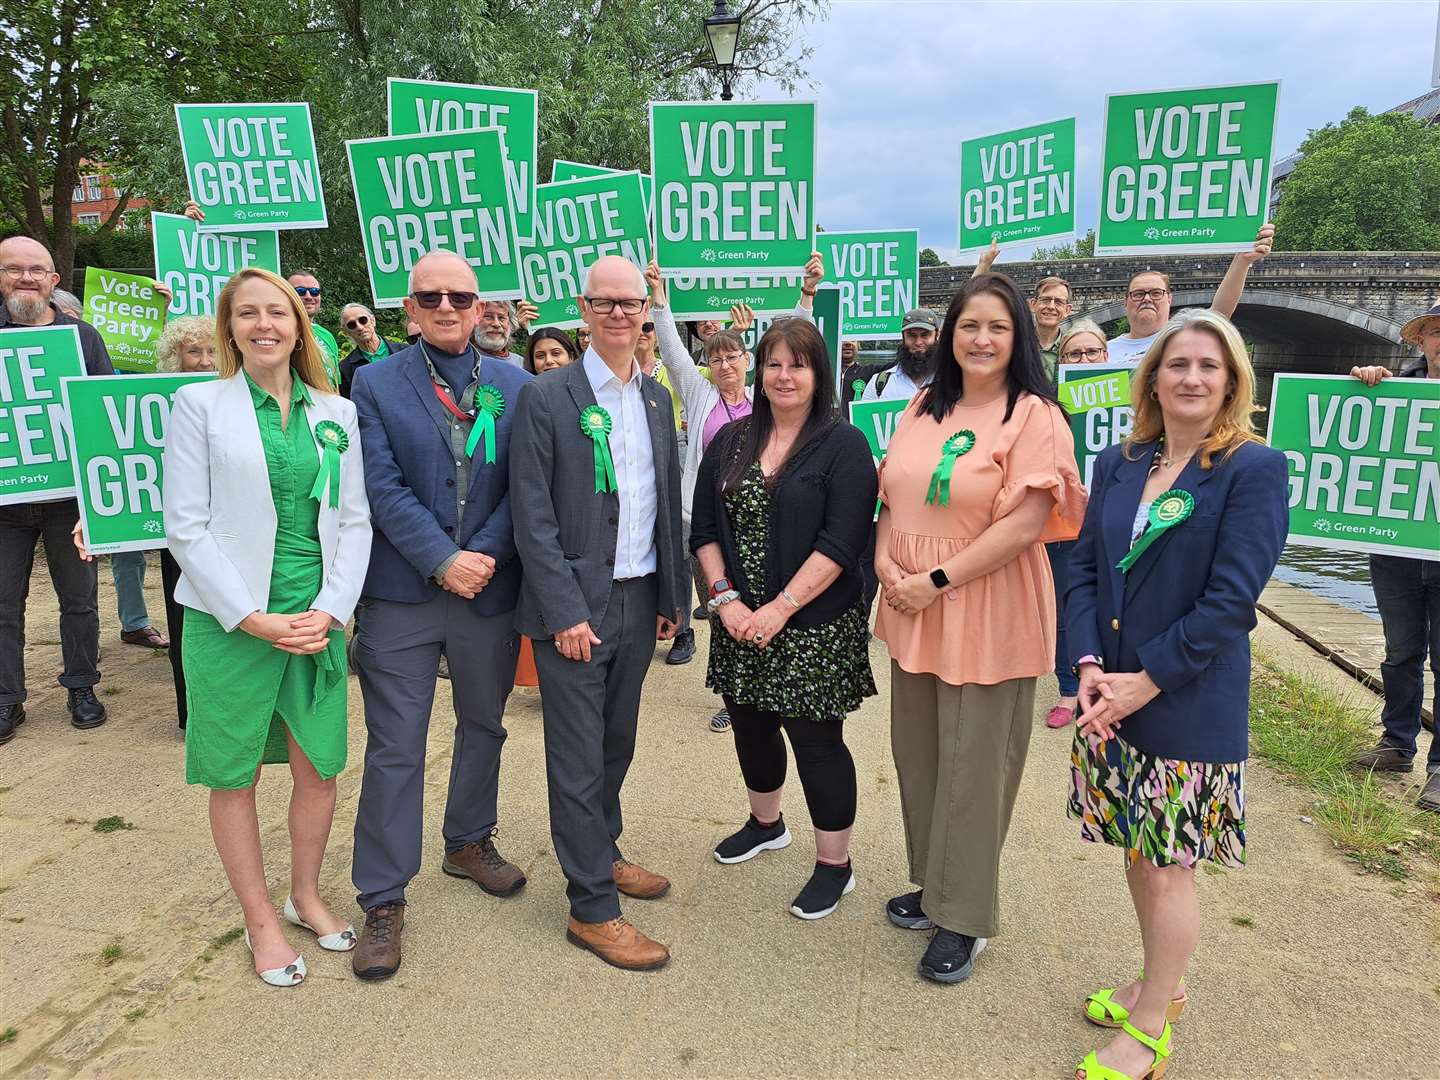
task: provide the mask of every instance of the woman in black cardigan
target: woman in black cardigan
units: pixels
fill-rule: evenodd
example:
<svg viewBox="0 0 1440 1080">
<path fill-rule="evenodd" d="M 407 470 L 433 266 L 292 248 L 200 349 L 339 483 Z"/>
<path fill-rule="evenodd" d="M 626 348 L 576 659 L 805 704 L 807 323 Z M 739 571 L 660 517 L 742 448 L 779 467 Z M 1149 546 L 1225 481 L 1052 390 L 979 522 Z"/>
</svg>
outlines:
<svg viewBox="0 0 1440 1080">
<path fill-rule="evenodd" d="M 787 318 L 770 327 L 756 348 L 759 377 L 752 415 L 724 427 L 709 447 L 697 473 L 690 542 L 709 584 L 712 625 L 707 685 L 721 693 L 730 717 L 751 811 L 745 826 L 714 848 L 716 861 L 734 864 L 791 843 L 780 807 L 787 758 L 781 728 L 788 734 L 815 829 L 817 860 L 814 872 L 789 909 L 802 919 L 828 916 L 855 884 L 848 853 L 856 803 L 855 768 L 843 738 L 843 717 L 876 691 L 868 661 L 868 628 L 858 559 L 869 538 L 878 482 L 868 445 L 859 430 L 841 420 L 834 404 L 834 375 L 823 340 L 811 322 Z"/>
</svg>

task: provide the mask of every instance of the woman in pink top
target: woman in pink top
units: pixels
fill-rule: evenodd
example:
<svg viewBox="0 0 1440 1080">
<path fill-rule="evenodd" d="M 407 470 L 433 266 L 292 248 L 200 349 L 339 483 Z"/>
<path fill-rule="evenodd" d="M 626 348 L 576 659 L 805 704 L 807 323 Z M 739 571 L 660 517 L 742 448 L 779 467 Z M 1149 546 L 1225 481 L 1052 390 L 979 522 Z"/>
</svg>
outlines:
<svg viewBox="0 0 1440 1080">
<path fill-rule="evenodd" d="M 875 570 L 885 592 L 875 629 L 892 654 L 892 744 L 900 785 L 912 883 L 921 887 L 887 903 L 889 919 L 904 928 L 936 930 L 919 965 L 920 975 L 947 984 L 967 978 L 986 940 L 997 933 L 999 859 L 1024 766 L 1032 724 L 1037 679 L 1053 669 L 1056 602 L 1044 541 L 1076 537 L 1086 507 L 1068 426 L 1051 387 L 1032 320 L 1020 291 L 1005 275 L 983 274 L 965 283 L 950 305 L 938 339 L 934 380 L 912 401 L 889 444 L 881 471 Z"/>
</svg>

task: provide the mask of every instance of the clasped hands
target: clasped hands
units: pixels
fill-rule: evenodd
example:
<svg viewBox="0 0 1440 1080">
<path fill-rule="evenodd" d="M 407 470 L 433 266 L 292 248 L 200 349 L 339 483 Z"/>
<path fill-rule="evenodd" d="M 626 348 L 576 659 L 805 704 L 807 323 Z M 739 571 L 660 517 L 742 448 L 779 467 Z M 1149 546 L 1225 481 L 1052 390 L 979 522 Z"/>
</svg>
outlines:
<svg viewBox="0 0 1440 1080">
<path fill-rule="evenodd" d="M 942 591 L 935 586 L 928 573 L 907 574 L 897 563 L 885 556 L 876 556 L 875 571 L 878 581 L 884 590 L 884 598 L 887 605 L 900 614 L 915 614 L 927 608 L 938 598 Z"/>
<path fill-rule="evenodd" d="M 1106 673 L 1096 663 L 1080 664 L 1078 701 L 1081 711 L 1077 721 L 1082 735 L 1111 739 L 1121 722 L 1158 696 L 1160 690 L 1145 671 L 1134 673 Z"/>
<path fill-rule="evenodd" d="M 789 617 L 796 610 L 786 601 L 778 598 L 753 611 L 742 601 L 737 599 L 720 606 L 717 610 L 724 629 L 734 640 L 762 649 L 767 648 L 788 622 Z"/>
<path fill-rule="evenodd" d="M 239 623 L 239 628 L 250 635 L 270 642 L 277 648 L 296 655 L 312 655 L 323 651 L 328 645 L 328 636 L 335 621 L 331 615 L 323 611 L 312 609 L 303 613 L 290 615 L 253 612 Z"/>
<path fill-rule="evenodd" d="M 482 553 L 461 550 L 439 582 L 444 589 L 467 599 L 472 599 L 487 586 L 493 576 L 496 566 L 495 558 Z"/>
</svg>

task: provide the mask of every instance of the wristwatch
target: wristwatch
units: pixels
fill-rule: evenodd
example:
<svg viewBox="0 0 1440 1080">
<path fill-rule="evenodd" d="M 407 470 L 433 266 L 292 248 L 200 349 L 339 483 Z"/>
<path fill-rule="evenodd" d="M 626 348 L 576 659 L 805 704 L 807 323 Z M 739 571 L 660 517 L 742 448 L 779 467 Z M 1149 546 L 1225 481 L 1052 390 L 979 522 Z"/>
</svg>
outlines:
<svg viewBox="0 0 1440 1080">
<path fill-rule="evenodd" d="M 938 567 L 931 570 L 929 576 L 932 583 L 937 589 L 947 589 L 950 585 L 950 580 L 942 568 Z"/>
<path fill-rule="evenodd" d="M 713 598 L 725 592 L 732 590 L 733 586 L 729 579 L 723 576 L 712 582 L 709 588 L 709 597 Z"/>
</svg>

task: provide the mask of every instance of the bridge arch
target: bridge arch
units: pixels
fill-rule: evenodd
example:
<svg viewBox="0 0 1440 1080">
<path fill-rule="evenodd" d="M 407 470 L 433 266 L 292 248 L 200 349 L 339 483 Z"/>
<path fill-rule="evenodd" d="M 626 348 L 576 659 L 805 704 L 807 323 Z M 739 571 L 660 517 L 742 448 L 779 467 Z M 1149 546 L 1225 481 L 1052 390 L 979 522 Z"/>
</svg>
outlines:
<svg viewBox="0 0 1440 1080">
<path fill-rule="evenodd" d="M 1326 299 L 1275 291 L 1250 290 L 1243 294 L 1233 320 L 1248 340 L 1285 347 L 1316 345 L 1406 349 L 1399 332 L 1402 324 L 1384 316 Z M 1176 290 L 1172 302 L 1173 309 L 1208 306 L 1213 298 L 1214 290 Z M 1124 301 L 1115 301 L 1087 310 L 1085 316 L 1104 326 L 1125 316 Z"/>
</svg>

